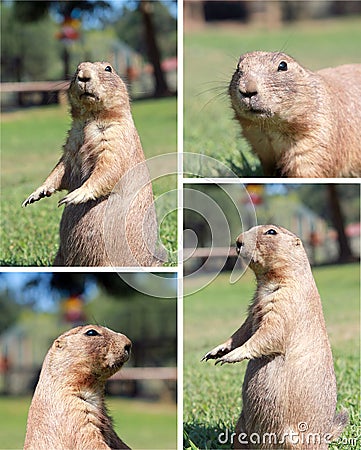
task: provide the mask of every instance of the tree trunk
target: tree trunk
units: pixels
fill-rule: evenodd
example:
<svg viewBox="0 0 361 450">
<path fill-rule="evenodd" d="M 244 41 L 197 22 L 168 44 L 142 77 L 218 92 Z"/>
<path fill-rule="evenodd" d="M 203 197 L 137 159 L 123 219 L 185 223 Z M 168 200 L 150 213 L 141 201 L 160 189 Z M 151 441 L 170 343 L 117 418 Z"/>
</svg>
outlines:
<svg viewBox="0 0 361 450">
<path fill-rule="evenodd" d="M 327 184 L 326 186 L 328 195 L 332 221 L 335 228 L 337 232 L 338 238 L 339 253 L 338 262 L 345 262 L 354 261 L 355 257 L 353 256 L 349 241 L 346 235 L 345 229 L 344 218 L 342 213 L 341 206 L 337 189 L 336 185 L 332 184 Z"/>
<path fill-rule="evenodd" d="M 70 55 L 68 46 L 65 42 L 64 44 L 63 53 L 62 52 L 63 66 L 63 79 L 66 80 L 70 79 L 71 78 L 70 63 Z"/>
<path fill-rule="evenodd" d="M 148 56 L 153 68 L 155 83 L 155 87 L 154 96 L 157 97 L 168 96 L 170 93 L 163 71 L 161 67 L 161 63 L 160 52 L 156 40 L 154 25 L 152 19 L 152 7 L 151 2 L 146 0 L 142 0 L 139 4 L 139 9 L 142 14 L 146 40 L 148 49 Z"/>
</svg>

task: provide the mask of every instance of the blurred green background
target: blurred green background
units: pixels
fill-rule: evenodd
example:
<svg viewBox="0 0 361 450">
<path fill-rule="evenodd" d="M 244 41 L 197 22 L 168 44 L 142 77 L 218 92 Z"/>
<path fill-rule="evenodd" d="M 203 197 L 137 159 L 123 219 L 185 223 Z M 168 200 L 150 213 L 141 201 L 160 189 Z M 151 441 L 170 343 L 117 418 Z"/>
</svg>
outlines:
<svg viewBox="0 0 361 450">
<path fill-rule="evenodd" d="M 153 404 L 146 401 L 118 399 L 112 398 L 107 401 L 108 411 L 113 419 L 115 430 L 122 440 L 133 449 L 176 449 L 176 406 L 169 404 Z M 24 443 L 27 415 L 31 400 L 31 397 L 0 397 L 0 418 L 1 422 L 0 433 L 1 449 L 18 449 L 22 448 Z"/>
<path fill-rule="evenodd" d="M 235 244 L 237 236 L 257 224 L 271 224 L 283 226 L 301 238 L 312 265 L 321 265 L 355 261 L 360 258 L 360 185 L 355 183 L 345 184 L 295 184 L 271 183 L 265 184 L 213 183 L 211 184 L 186 184 L 184 192 L 184 245 L 185 257 L 184 266 L 185 274 L 197 277 L 198 270 L 212 277 L 222 270 L 233 270 L 236 261 Z M 211 249 L 217 249 L 217 256 L 210 256 Z"/>
</svg>

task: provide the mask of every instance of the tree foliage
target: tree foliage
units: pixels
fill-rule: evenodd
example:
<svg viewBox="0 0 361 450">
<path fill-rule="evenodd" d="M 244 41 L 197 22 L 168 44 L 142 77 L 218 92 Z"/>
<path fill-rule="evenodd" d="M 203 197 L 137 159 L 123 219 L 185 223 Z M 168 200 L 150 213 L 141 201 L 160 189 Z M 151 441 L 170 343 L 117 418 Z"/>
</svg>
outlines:
<svg viewBox="0 0 361 450">
<path fill-rule="evenodd" d="M 130 336 L 136 349 L 134 359 L 138 365 L 153 365 L 176 364 L 177 322 L 177 309 L 176 294 L 174 290 L 174 298 L 167 299 L 155 298 L 137 291 L 123 280 L 117 273 L 111 272 L 106 273 L 100 272 L 86 273 L 55 272 L 57 273 L 0 273 L 0 334 L 18 321 L 21 309 L 26 308 L 29 315 L 39 314 L 40 309 L 56 311 L 56 316 L 52 315 L 52 323 L 64 318 L 61 314 L 62 300 L 75 296 L 86 300 L 84 308 L 86 322 L 98 323 L 123 332 Z M 141 280 L 146 286 L 152 281 L 149 274 L 141 273 L 129 274 Z M 158 282 L 159 293 L 164 293 L 162 282 L 168 283 L 173 281 L 164 279 Z M 163 278 L 168 278 L 165 274 Z"/>
<path fill-rule="evenodd" d="M 170 13 L 166 6 L 162 3 L 158 1 L 152 1 L 152 17 L 154 22 L 154 26 L 157 32 L 157 41 L 163 58 L 177 55 L 177 21 Z M 118 37 L 123 41 L 143 55 L 147 60 L 147 44 L 144 33 L 143 28 L 142 16 L 138 7 L 136 9 L 125 6 L 122 11 L 122 14 L 114 24 Z"/>
<path fill-rule="evenodd" d="M 338 258 L 339 262 L 345 262 L 354 260 L 349 240 L 346 234 L 345 228 L 347 224 L 360 221 L 360 206 L 359 185 L 355 184 L 331 185 L 332 184 L 318 185 L 303 185 L 300 189 L 300 196 L 305 204 L 320 215 L 330 224 L 334 227 L 337 232 L 339 252 Z"/>
<path fill-rule="evenodd" d="M 152 2 L 145 0 L 125 3 L 123 8 L 106 1 L 41 1 L 33 2 L 15 1 L 11 3 L 2 4 L 2 69 L 1 73 L 3 81 L 21 81 L 70 78 L 74 70 L 75 52 L 77 60 L 75 65 L 89 54 L 86 50 L 87 31 L 91 28 L 96 28 L 99 33 L 104 33 L 114 24 L 118 37 L 142 54 L 153 66 L 154 86 L 154 96 L 162 96 L 170 94 L 161 63 L 164 58 L 176 55 L 177 45 L 177 22 L 163 3 L 156 1 Z M 55 37 L 64 18 L 80 19 L 83 27 L 82 37 L 77 41 L 58 41 Z"/>
<path fill-rule="evenodd" d="M 60 49 L 60 45 L 54 38 L 57 27 L 47 14 L 36 22 L 30 22 L 22 23 L 17 16 L 14 9 L 10 6 L 1 4 L 1 25 L 2 29 L 1 50 L 1 75 L 2 81 L 22 81 L 51 79 L 55 77 L 60 66 L 59 53 Z M 26 4 L 31 4 L 37 2 L 20 2 Z"/>
<path fill-rule="evenodd" d="M 98 0 L 91 1 L 85 0 L 59 1 L 50 1 L 52 0 L 45 1 L 39 0 L 41 1 L 14 1 L 14 12 L 15 16 L 20 22 L 25 23 L 35 22 L 42 19 L 48 15 L 50 11 L 51 11 L 64 17 L 70 17 L 76 10 L 87 16 L 95 14 L 100 15 L 110 8 L 110 4 L 108 1 Z"/>
<path fill-rule="evenodd" d="M 6 289 L 5 289 L 0 292 L 0 335 L 9 328 L 15 323 L 19 315 L 19 309 L 17 304 L 13 300 Z"/>
<path fill-rule="evenodd" d="M 303 203 L 326 220 L 331 225 L 333 224 L 332 213 L 330 206 L 326 185 L 318 184 L 305 184 L 297 188 L 300 197 Z M 337 193 L 346 225 L 353 222 L 360 222 L 360 207 L 359 184 L 341 184 L 337 186 Z"/>
</svg>

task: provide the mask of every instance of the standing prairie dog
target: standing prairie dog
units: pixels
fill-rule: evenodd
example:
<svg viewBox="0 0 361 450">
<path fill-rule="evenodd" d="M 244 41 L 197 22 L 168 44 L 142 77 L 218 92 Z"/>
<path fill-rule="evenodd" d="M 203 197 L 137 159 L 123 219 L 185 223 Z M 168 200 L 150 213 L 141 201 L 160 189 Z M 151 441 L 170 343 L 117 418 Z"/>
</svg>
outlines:
<svg viewBox="0 0 361 450">
<path fill-rule="evenodd" d="M 229 93 L 236 120 L 240 123 L 243 135 L 249 142 L 254 153 L 259 157 L 265 176 L 304 177 L 361 177 L 361 64 L 353 64 L 324 69 L 314 72 L 303 67 L 291 57 L 281 52 L 268 52 L 254 51 L 241 56 L 229 87 Z"/>
<path fill-rule="evenodd" d="M 68 94 L 71 109 L 72 125 L 59 162 L 42 185 L 23 202 L 25 206 L 51 195 L 56 191 L 65 189 L 69 193 L 58 203 L 65 206 L 60 226 L 60 246 L 54 262 L 58 266 L 150 266 L 159 264 L 154 255 L 157 242 L 157 222 L 150 179 L 139 137 L 132 118 L 128 93 L 125 85 L 108 62 L 82 62 L 78 67 L 69 87 Z"/>
<path fill-rule="evenodd" d="M 106 380 L 120 369 L 130 356 L 131 342 L 126 336 L 101 326 L 90 325 L 71 329 L 56 339 L 45 357 L 38 384 L 35 391 L 29 411 L 24 450 L 79 450 L 90 449 L 99 450 L 130 449 L 118 436 L 113 429 L 111 418 L 107 414 L 104 400 L 104 390 Z"/>
<path fill-rule="evenodd" d="M 246 321 L 229 339 L 206 354 L 203 359 L 217 359 L 216 364 L 233 363 L 249 359 L 242 390 L 243 409 L 236 427 L 235 448 L 248 449 L 281 449 L 326 450 L 330 442 L 339 436 L 347 422 L 347 412 L 335 414 L 337 397 L 335 377 L 331 350 L 327 334 L 319 295 L 305 251 L 299 238 L 284 228 L 272 225 L 255 226 L 237 238 L 237 251 L 247 262 L 256 275 L 257 287 Z M 261 439 L 259 444 L 249 440 L 256 435 Z"/>
</svg>

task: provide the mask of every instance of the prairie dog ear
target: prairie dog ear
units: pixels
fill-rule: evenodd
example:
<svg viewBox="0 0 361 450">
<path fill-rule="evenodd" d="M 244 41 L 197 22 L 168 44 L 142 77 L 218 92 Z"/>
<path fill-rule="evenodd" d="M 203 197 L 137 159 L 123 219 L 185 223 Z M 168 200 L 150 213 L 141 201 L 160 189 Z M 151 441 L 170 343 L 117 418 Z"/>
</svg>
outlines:
<svg viewBox="0 0 361 450">
<path fill-rule="evenodd" d="M 298 238 L 296 238 L 295 241 L 295 246 L 301 246 L 302 244 L 301 240 Z"/>
<path fill-rule="evenodd" d="M 60 339 L 56 339 L 54 343 L 55 348 L 62 349 L 64 346 L 64 341 L 63 341 Z"/>
</svg>

